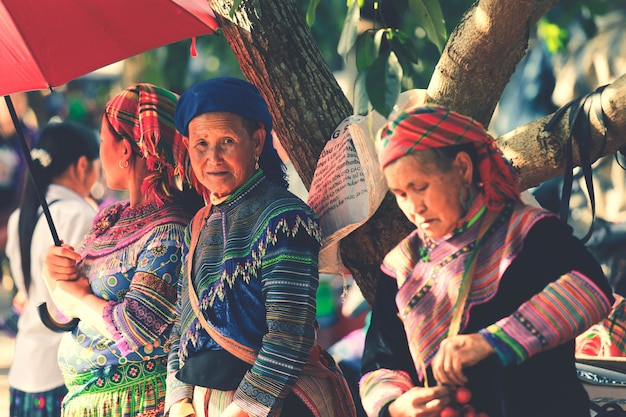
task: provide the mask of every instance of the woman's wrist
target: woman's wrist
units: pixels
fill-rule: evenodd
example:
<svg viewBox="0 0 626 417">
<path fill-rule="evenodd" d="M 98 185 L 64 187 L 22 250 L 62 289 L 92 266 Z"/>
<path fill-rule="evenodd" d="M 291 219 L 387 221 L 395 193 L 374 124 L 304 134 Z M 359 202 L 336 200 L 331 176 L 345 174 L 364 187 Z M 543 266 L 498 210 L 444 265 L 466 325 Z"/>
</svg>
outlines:
<svg viewBox="0 0 626 417">
<path fill-rule="evenodd" d="M 189 398 L 184 398 L 171 405 L 169 412 L 169 417 L 186 417 L 195 415 L 195 411 Z"/>
</svg>

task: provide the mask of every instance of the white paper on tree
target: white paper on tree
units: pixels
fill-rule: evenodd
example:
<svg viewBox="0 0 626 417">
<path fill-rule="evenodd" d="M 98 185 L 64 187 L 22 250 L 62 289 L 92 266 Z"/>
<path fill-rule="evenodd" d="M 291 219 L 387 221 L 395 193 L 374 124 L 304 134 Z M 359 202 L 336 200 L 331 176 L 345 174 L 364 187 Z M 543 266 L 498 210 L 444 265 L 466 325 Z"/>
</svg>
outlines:
<svg viewBox="0 0 626 417">
<path fill-rule="evenodd" d="M 321 153 L 312 182 L 307 203 L 315 211 L 319 218 L 323 237 L 319 258 L 319 273 L 342 274 L 344 267 L 340 257 L 339 244 L 340 240 L 362 225 L 373 215 L 380 205 L 388 190 L 383 174 L 379 167 L 375 143 L 375 139 L 380 129 L 388 120 L 376 112 L 371 112 L 366 116 L 351 116 L 343 120 L 334 132 Z M 389 117 L 391 121 L 401 112 L 410 107 L 425 103 L 426 91 L 416 89 L 401 93 L 397 103 Z"/>
<path fill-rule="evenodd" d="M 339 252 L 339 241 L 360 226 L 372 216 L 382 201 L 387 191 L 385 180 L 378 166 L 376 152 L 373 138 L 377 130 L 386 120 L 379 115 L 367 116 L 349 116 L 338 126 L 327 143 L 319 159 L 309 193 L 308 204 L 319 216 L 323 236 L 322 247 L 319 258 L 319 269 L 320 273 L 343 274 L 343 267 Z M 374 121 L 376 117 L 383 119 Z M 375 133 L 370 135 L 370 130 Z"/>
</svg>

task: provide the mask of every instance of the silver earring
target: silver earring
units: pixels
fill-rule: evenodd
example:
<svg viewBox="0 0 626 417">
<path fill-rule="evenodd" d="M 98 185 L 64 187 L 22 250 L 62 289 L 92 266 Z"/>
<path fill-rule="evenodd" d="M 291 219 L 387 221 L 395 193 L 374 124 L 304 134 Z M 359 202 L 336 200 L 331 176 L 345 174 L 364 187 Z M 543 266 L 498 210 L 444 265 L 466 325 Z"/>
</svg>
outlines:
<svg viewBox="0 0 626 417">
<path fill-rule="evenodd" d="M 120 160 L 118 163 L 118 164 L 121 169 L 125 169 L 128 168 L 129 164 L 129 161 L 127 160 Z"/>
</svg>

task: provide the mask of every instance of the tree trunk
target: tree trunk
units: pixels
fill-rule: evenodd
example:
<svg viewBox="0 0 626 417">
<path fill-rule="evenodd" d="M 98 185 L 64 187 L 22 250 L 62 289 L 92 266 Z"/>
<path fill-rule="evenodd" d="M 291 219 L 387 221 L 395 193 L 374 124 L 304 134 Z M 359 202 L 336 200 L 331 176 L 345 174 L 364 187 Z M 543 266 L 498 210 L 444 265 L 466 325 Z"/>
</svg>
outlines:
<svg viewBox="0 0 626 417">
<path fill-rule="evenodd" d="M 258 87 L 268 103 L 275 122 L 275 131 L 306 186 L 310 187 L 318 158 L 329 136 L 344 118 L 352 113 L 351 106 L 322 57 L 303 18 L 292 0 L 243 0 L 231 21 L 228 15 L 232 1 L 210 0 L 224 34 L 234 52 L 247 79 Z M 429 101 L 446 105 L 487 125 L 498 101 L 516 66 L 525 53 L 530 29 L 544 13 L 556 4 L 557 0 L 481 0 L 468 11 L 452 35 L 436 68 L 428 89 Z M 413 228 L 396 206 L 393 196 L 388 195 L 371 220 L 344 239 L 341 244 L 343 262 L 350 270 L 368 302 L 373 302 L 380 263 L 385 253 Z M 544 118 L 514 131 L 497 140 L 519 171 L 522 188 L 526 189 L 561 173 L 565 169 L 563 145 L 570 131 L 562 123 L 551 137 L 540 137 L 539 133 L 549 118 Z M 608 122 L 607 146 L 604 153 L 613 152 L 626 142 L 625 134 L 619 135 L 626 127 L 624 112 L 624 82 L 622 78 L 603 94 L 603 103 Z M 597 132 L 592 136 L 599 150 L 600 138 Z"/>
<path fill-rule="evenodd" d="M 452 33 L 431 78 L 428 90 L 430 101 L 447 106 L 460 113 L 467 115 L 488 126 L 496 106 L 518 63 L 525 55 L 531 30 L 538 20 L 542 16 L 556 4 L 558 0 L 522 0 L 518 1 L 498 0 L 481 0 L 473 5 L 464 15 L 459 24 Z"/>
</svg>

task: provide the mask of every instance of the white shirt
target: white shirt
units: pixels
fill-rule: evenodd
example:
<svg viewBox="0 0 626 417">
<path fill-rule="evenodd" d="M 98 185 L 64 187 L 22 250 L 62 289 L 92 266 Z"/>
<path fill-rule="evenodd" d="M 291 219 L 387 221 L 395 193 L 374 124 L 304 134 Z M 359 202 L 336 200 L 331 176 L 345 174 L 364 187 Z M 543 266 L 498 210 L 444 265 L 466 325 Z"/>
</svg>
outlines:
<svg viewBox="0 0 626 417">
<path fill-rule="evenodd" d="M 58 365 L 58 347 L 63 334 L 50 331 L 41 323 L 36 306 L 45 301 L 49 308 L 53 308 L 52 300 L 41 275 L 44 257 L 47 249 L 54 244 L 45 215 L 41 214 L 34 229 L 31 246 L 31 281 L 27 304 L 19 319 L 13 360 L 8 377 L 8 382 L 11 387 L 29 393 L 49 391 L 64 384 Z M 45 200 L 49 203 L 57 199 L 49 208 L 59 238 L 78 249 L 84 236 L 90 228 L 97 209 L 73 191 L 60 185 L 50 184 Z M 11 273 L 18 288 L 25 294 L 24 281 L 21 269 L 18 228 L 19 209 L 11 214 L 8 223 L 8 238 L 6 248 L 6 254 L 10 261 Z"/>
</svg>

